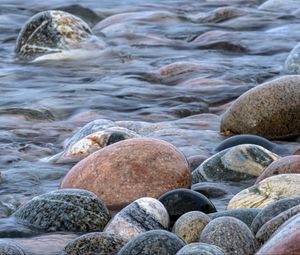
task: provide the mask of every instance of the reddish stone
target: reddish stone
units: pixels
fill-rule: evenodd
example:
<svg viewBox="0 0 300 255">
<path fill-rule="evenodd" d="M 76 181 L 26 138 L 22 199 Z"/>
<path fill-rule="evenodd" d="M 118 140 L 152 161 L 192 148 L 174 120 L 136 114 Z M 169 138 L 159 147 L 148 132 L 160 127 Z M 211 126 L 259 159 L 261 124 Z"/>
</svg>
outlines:
<svg viewBox="0 0 300 255">
<path fill-rule="evenodd" d="M 300 156 L 296 155 L 291 155 L 293 156 L 287 156 L 277 160 L 271 163 L 261 174 L 256 180 L 256 184 L 266 178 L 274 175 L 292 173 L 300 173 Z"/>
<path fill-rule="evenodd" d="M 141 197 L 152 197 L 156 198 L 168 191 L 178 188 L 190 188 L 191 182 L 191 175 L 188 163 L 183 154 L 174 146 L 164 141 L 153 139 L 138 138 L 134 139 L 130 139 L 113 144 L 102 149 L 92 154 L 75 165 L 67 174 L 61 184 L 61 188 L 79 188 L 88 190 L 95 193 L 111 210 L 119 210 L 133 201 Z"/>
</svg>

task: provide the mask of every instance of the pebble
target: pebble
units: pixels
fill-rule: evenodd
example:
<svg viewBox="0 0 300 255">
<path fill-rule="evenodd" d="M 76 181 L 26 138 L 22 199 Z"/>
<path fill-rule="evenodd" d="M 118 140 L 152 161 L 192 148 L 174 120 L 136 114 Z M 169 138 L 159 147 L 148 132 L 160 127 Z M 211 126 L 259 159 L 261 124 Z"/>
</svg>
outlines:
<svg viewBox="0 0 300 255">
<path fill-rule="evenodd" d="M 216 212 L 216 209 L 212 202 L 208 198 L 201 194 L 197 192 L 191 190 L 185 189 L 177 189 L 168 192 L 162 195 L 159 200 L 166 208 L 170 216 L 171 228 L 175 222 L 179 219 L 179 217 L 188 212 L 193 211 L 200 211 L 205 213 L 209 213 Z"/>
<path fill-rule="evenodd" d="M 282 174 L 295 173 L 300 173 L 300 156 L 296 155 L 291 155 L 293 156 L 287 156 L 277 160 L 273 162 L 267 167 L 266 168 L 257 179 L 255 183 L 258 183 L 264 179 L 274 175 Z"/>
<path fill-rule="evenodd" d="M 108 255 L 112 255 L 117 254 L 120 249 L 126 244 L 123 239 L 116 235 L 103 232 L 93 232 L 95 233 L 90 233 L 83 235 L 79 237 L 67 244 L 62 253 L 62 255 L 80 255 L 87 254 Z"/>
<path fill-rule="evenodd" d="M 199 183 L 192 185 L 191 189 L 202 194 L 208 198 L 217 198 L 222 197 L 228 193 L 226 189 L 226 186 L 219 183 L 217 184 L 213 182 L 203 182 Z"/>
<path fill-rule="evenodd" d="M 265 179 L 259 183 L 244 190 L 235 195 L 230 201 L 227 208 L 229 209 L 246 208 L 263 208 L 272 203 L 280 199 L 293 196 L 300 195 L 300 174 L 282 174 L 280 175 L 272 176 Z"/>
<path fill-rule="evenodd" d="M 124 240 L 129 240 L 133 238 L 139 234 L 150 230 L 161 229 L 167 229 L 169 226 L 169 216 L 167 211 L 163 204 L 156 199 L 148 197 L 144 197 L 137 200 L 133 202 L 119 212 L 114 217 L 105 228 L 105 232 L 115 234 L 120 236 Z"/>
<path fill-rule="evenodd" d="M 0 240 L 0 254 L 3 255 L 26 255 L 22 248 L 18 246 L 18 245 L 11 241 L 4 240 Z"/>
<path fill-rule="evenodd" d="M 180 249 L 186 245 L 186 243 L 174 234 L 167 231 L 161 230 L 152 230 L 141 234 L 136 237 L 132 240 L 127 243 L 120 251 L 117 255 L 160 255 L 164 254 L 175 255 Z"/>
<path fill-rule="evenodd" d="M 238 254 L 242 255 L 245 254 L 253 255 L 257 248 L 257 243 L 254 236 L 251 231 L 246 224 L 241 221 L 237 219 L 232 217 L 224 216 L 215 219 L 208 223 L 202 232 L 200 237 L 200 241 L 206 243 L 218 246 L 219 247 L 224 250 L 226 254 Z"/>
<path fill-rule="evenodd" d="M 199 211 L 191 211 L 182 215 L 174 224 L 172 232 L 173 232 L 181 238 L 187 243 L 193 243 L 198 241 L 201 233 L 205 226 L 210 222 L 210 218 L 206 214 Z"/>
<path fill-rule="evenodd" d="M 61 188 L 80 188 L 90 190 L 100 197 L 103 202 L 112 210 L 119 210 L 135 200 L 142 197 L 147 196 L 156 198 L 168 191 L 177 188 L 190 188 L 191 182 L 191 175 L 188 163 L 184 155 L 175 147 L 171 144 L 161 140 L 145 138 L 133 138 L 113 144 L 97 151 L 75 165 L 66 175 L 61 184 Z"/>
<path fill-rule="evenodd" d="M 216 154 L 209 158 L 205 161 L 197 168 L 192 172 L 192 180 L 193 184 L 203 181 L 231 181 L 238 182 L 244 180 L 251 180 L 255 178 L 260 175 L 265 168 L 275 160 L 281 158 L 273 153 L 260 146 L 252 144 L 241 144 L 222 151 Z"/>
<path fill-rule="evenodd" d="M 299 114 L 300 102 L 300 89 L 299 85 L 300 79 L 300 75 L 293 75 L 289 76 L 284 76 L 275 80 L 270 81 L 249 90 L 240 96 L 227 110 L 222 117 L 220 129 L 225 135 L 236 134 L 250 134 L 259 135 L 269 139 L 284 139 L 298 136 L 300 133 L 300 118 Z"/>
<path fill-rule="evenodd" d="M 192 156 L 188 158 L 187 159 L 190 166 L 192 172 L 195 169 L 202 163 L 207 159 L 207 157 L 202 155 L 196 155 Z M 1 183 L 1 179 L 0 180 Z M 1 175 L 0 177 L 1 178 Z"/>
<path fill-rule="evenodd" d="M 103 202 L 94 194 L 86 190 L 74 189 L 61 189 L 37 196 L 32 199 L 18 209 L 12 216 L 21 221 L 31 224 L 36 227 L 45 231 L 45 232 L 62 231 L 87 232 L 92 231 L 102 231 L 110 219 L 109 211 Z"/>
<path fill-rule="evenodd" d="M 219 247 L 214 245 L 203 243 L 193 243 L 185 246 L 176 253 L 176 255 L 225 255 L 225 252 Z"/>
</svg>

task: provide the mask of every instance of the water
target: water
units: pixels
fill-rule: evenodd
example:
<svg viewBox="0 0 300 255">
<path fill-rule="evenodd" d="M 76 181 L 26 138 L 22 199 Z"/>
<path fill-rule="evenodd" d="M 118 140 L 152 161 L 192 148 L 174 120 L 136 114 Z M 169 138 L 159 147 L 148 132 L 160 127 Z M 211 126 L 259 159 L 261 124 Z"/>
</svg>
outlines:
<svg viewBox="0 0 300 255">
<path fill-rule="evenodd" d="M 51 164 L 41 160 L 62 151 L 65 140 L 77 129 L 93 119 L 102 118 L 118 121 L 146 121 L 160 127 L 147 136 L 163 139 L 171 142 L 181 149 L 187 157 L 194 155 L 209 156 L 213 154 L 213 150 L 224 138 L 219 132 L 220 115 L 224 112 L 233 100 L 249 89 L 263 82 L 280 76 L 284 62 L 290 51 L 300 40 L 300 19 L 291 13 L 263 11 L 256 9 L 261 1 L 196 1 L 188 0 L 174 1 L 148 0 L 100 1 L 90 0 L 82 2 L 76 1 L 60 1 L 56 0 L 45 2 L 31 0 L 25 1 L 0 1 L 0 149 L 0 217 L 7 217 L 21 204 L 33 196 L 57 189 L 62 178 L 72 166 L 67 164 Z M 65 60 L 50 60 L 33 63 L 23 63 L 15 59 L 14 51 L 16 38 L 23 24 L 36 13 L 48 9 L 61 9 L 82 15 L 84 20 L 93 28 L 94 33 L 106 43 L 106 50 L 89 53 L 85 51 L 72 54 Z M 280 142 L 290 153 L 300 144 L 295 142 Z M 224 209 L 230 196 L 222 200 L 214 201 L 219 209 Z M 225 6 L 232 8 L 227 16 L 218 8 Z M 233 194 L 244 187 L 227 187 Z M 96 25 L 102 20 L 110 16 L 123 13 L 123 16 L 116 16 Z"/>
</svg>

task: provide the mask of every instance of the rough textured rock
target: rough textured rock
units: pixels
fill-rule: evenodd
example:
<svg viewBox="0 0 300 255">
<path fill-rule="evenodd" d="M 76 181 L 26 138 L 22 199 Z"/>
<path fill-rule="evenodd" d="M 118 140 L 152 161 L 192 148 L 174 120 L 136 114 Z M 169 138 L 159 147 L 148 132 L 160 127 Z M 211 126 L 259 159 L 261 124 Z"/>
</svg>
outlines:
<svg viewBox="0 0 300 255">
<path fill-rule="evenodd" d="M 300 215 L 298 214 L 297 214 L 281 226 L 274 234 L 261 248 L 256 254 L 258 255 L 273 254 L 279 255 L 292 254 L 299 254 L 300 252 L 300 244 L 299 246 L 300 238 Z"/>
<path fill-rule="evenodd" d="M 166 193 L 161 196 L 159 200 L 166 208 L 170 217 L 171 227 L 179 217 L 184 214 L 190 211 L 201 211 L 205 213 L 209 213 L 216 212 L 216 209 L 212 202 L 203 195 L 197 192 L 191 190 L 185 189 L 177 189 Z"/>
<path fill-rule="evenodd" d="M 125 245 L 120 251 L 117 255 L 160 255 L 164 254 L 175 255 L 177 251 L 187 244 L 174 234 L 163 230 L 153 230 L 139 235 Z"/>
<path fill-rule="evenodd" d="M 61 188 L 81 188 L 89 190 L 98 195 L 110 209 L 117 210 L 124 207 L 131 202 L 141 197 L 147 196 L 155 198 L 168 191 L 177 188 L 189 188 L 191 184 L 191 175 L 189 166 L 183 154 L 177 148 L 170 144 L 161 140 L 141 138 L 135 138 L 119 142 L 106 147 L 94 153 L 81 161 L 72 168 L 65 177 L 61 184 Z"/>
<path fill-rule="evenodd" d="M 261 174 L 265 168 L 275 160 L 280 158 L 280 157 L 258 145 L 246 144 L 238 145 L 222 151 L 214 155 L 206 160 L 197 168 L 192 172 L 192 182 L 197 183 L 203 181 L 215 181 L 219 180 L 226 181 L 233 181 L 238 182 L 242 180 L 250 180 L 255 178 Z"/>
<path fill-rule="evenodd" d="M 175 223 L 173 227 L 173 232 L 183 239 L 186 243 L 192 243 L 197 242 L 202 231 L 206 225 L 210 222 L 210 218 L 206 214 L 199 211 L 192 211 L 182 215 Z"/>
<path fill-rule="evenodd" d="M 146 231 L 158 229 L 167 229 L 169 225 L 169 216 L 167 212 L 165 207 L 157 200 L 153 198 L 145 197 L 146 198 L 141 198 L 133 202 L 123 209 L 117 214 L 114 217 L 105 229 L 105 232 L 112 233 L 121 236 L 125 240 L 129 240 L 141 233 Z"/>
<path fill-rule="evenodd" d="M 208 214 L 208 215 L 212 220 L 217 218 L 220 217 L 227 216 L 236 218 L 242 221 L 243 222 L 250 228 L 251 225 L 254 219 L 257 215 L 257 214 L 261 212 L 262 209 L 252 208 L 241 208 L 243 209 L 238 209 L 223 211 Z"/>
<path fill-rule="evenodd" d="M 3 255 L 25 255 L 25 251 L 24 253 L 23 249 L 13 242 L 5 240 L 0 240 L 0 254 Z"/>
<path fill-rule="evenodd" d="M 124 240 L 116 235 L 111 234 L 103 232 L 96 232 L 83 235 L 70 242 L 63 250 L 62 255 L 80 255 L 84 254 L 89 255 L 87 254 L 108 255 L 113 255 L 118 253 L 118 252 L 125 244 Z"/>
<path fill-rule="evenodd" d="M 269 205 L 266 207 L 256 216 L 251 225 L 251 229 L 254 234 L 256 234 L 259 229 L 267 222 L 281 213 L 291 208 L 300 204 L 300 196 L 294 196 L 296 197 L 291 197 L 282 199 Z"/>
<path fill-rule="evenodd" d="M 242 255 L 244 254 L 253 255 L 257 248 L 257 244 L 255 238 L 250 230 L 246 224 L 235 218 L 229 217 L 220 217 L 215 219 L 208 223 L 202 232 L 200 237 L 200 241 L 206 243 L 215 245 L 219 247 L 224 250 L 226 254 L 238 254 Z"/>
<path fill-rule="evenodd" d="M 274 175 L 282 174 L 295 173 L 300 173 L 300 156 L 295 155 L 291 156 L 284 157 L 273 162 L 264 170 L 258 178 L 257 177 L 256 183 L 258 183 L 264 179 Z"/>
<path fill-rule="evenodd" d="M 300 100 L 300 76 L 296 75 L 286 76 L 268 82 L 249 90 L 238 98 L 229 108 L 222 117 L 220 130 L 226 135 L 231 134 L 251 134 L 263 136 L 269 139 L 282 139 L 297 136 L 300 134 L 300 118 L 299 114 Z"/>
<path fill-rule="evenodd" d="M 272 203 L 280 199 L 293 196 L 300 195 L 300 174 L 282 174 L 280 175 L 272 176 L 265 179 L 259 183 L 247 189 L 243 190 L 234 196 L 230 201 L 227 208 L 229 209 L 246 208 L 263 208 Z"/>
<path fill-rule="evenodd" d="M 208 198 L 217 198 L 222 197 L 228 193 L 226 190 L 226 187 L 224 186 L 220 183 L 217 184 L 213 182 L 202 182 L 192 185 L 191 189 L 202 194 Z"/>
<path fill-rule="evenodd" d="M 214 245 L 203 243 L 193 243 L 185 246 L 176 253 L 176 255 L 225 255 L 224 251 L 219 247 Z"/>
<path fill-rule="evenodd" d="M 110 216 L 107 208 L 103 202 L 94 194 L 86 190 L 74 189 L 63 189 L 36 196 L 17 210 L 12 216 L 22 221 L 33 225 L 34 226 L 47 232 L 58 231 L 72 231 L 79 232 L 98 231 L 102 231 L 110 219 Z"/>
</svg>

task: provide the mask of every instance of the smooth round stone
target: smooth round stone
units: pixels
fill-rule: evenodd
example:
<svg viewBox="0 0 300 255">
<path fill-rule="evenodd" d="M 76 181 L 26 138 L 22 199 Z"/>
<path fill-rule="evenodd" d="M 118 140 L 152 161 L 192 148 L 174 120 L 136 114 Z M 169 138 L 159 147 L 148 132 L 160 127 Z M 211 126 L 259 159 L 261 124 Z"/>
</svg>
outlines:
<svg viewBox="0 0 300 255">
<path fill-rule="evenodd" d="M 206 214 L 199 211 L 192 211 L 182 215 L 175 223 L 172 231 L 180 237 L 187 243 L 190 243 L 197 242 L 202 231 L 206 225 L 210 222 L 210 218 Z"/>
<path fill-rule="evenodd" d="M 203 243 L 193 243 L 185 246 L 176 253 L 176 255 L 225 255 L 224 251 L 219 247 L 214 245 Z"/>
<path fill-rule="evenodd" d="M 169 216 L 167 211 L 163 204 L 156 199 L 148 197 L 144 197 L 146 198 L 141 198 L 133 202 L 119 212 L 114 217 L 106 227 L 104 232 L 106 232 L 118 235 L 124 240 L 129 240 L 141 233 L 151 230 L 160 229 L 167 229 L 169 226 Z"/>
<path fill-rule="evenodd" d="M 174 234 L 167 231 L 161 230 L 152 230 L 141 234 L 136 237 L 132 240 L 127 243 L 120 251 L 117 255 L 160 255 L 164 254 L 175 255 L 177 251 L 179 251 L 182 247 L 186 245 L 186 243 Z"/>
<path fill-rule="evenodd" d="M 282 199 L 269 205 L 266 207 L 256 216 L 251 225 L 251 229 L 254 234 L 256 234 L 261 227 L 266 223 L 281 213 L 291 208 L 300 204 L 300 196 L 294 196 L 296 197 L 291 197 Z"/>
<path fill-rule="evenodd" d="M 296 215 L 300 213 L 300 205 L 297 205 L 281 213 L 270 220 L 262 226 L 256 234 L 256 239 L 261 243 L 265 243 L 278 228 L 285 222 L 295 215 Z"/>
<path fill-rule="evenodd" d="M 299 110 L 300 106 L 300 75 L 292 75 L 290 76 L 284 76 L 275 80 L 268 82 L 249 90 L 238 98 L 227 110 L 222 117 L 220 131 L 226 135 L 233 134 L 250 134 L 259 135 L 271 139 L 281 139 L 295 137 L 300 134 L 300 114 Z"/>
<path fill-rule="evenodd" d="M 206 156 L 199 155 L 195 155 L 193 156 L 192 156 L 187 159 L 189 164 L 192 171 L 197 168 L 200 164 L 204 162 L 207 158 Z M 0 181 L 1 183 L 1 178 Z"/>
<path fill-rule="evenodd" d="M 300 195 L 300 174 L 282 174 L 280 175 L 272 176 L 265 179 L 259 183 L 244 190 L 235 195 L 230 201 L 227 208 L 229 209 L 248 208 L 263 208 L 272 203 L 280 199 L 287 197 L 293 196 Z"/>
<path fill-rule="evenodd" d="M 54 10 L 41 12 L 33 16 L 22 28 L 18 37 L 15 50 L 18 57 L 27 60 L 31 60 L 42 55 L 54 53 L 59 53 L 67 49 L 73 49 L 80 48 L 81 43 L 85 41 L 92 36 L 92 32 L 88 25 L 82 20 L 80 18 L 66 12 Z"/>
<path fill-rule="evenodd" d="M 93 231 L 102 231 L 110 219 L 109 211 L 103 202 L 94 194 L 86 190 L 74 189 L 62 189 L 37 196 L 19 208 L 12 216 L 24 222 L 32 224 L 34 226 L 47 232 L 62 231 L 86 232 Z"/>
<path fill-rule="evenodd" d="M 258 255 L 273 254 L 279 255 L 294 254 L 300 254 L 300 244 L 299 246 L 300 238 L 300 214 L 297 214 L 290 219 L 279 228 L 273 235 L 261 248 L 256 254 Z"/>
<path fill-rule="evenodd" d="M 243 209 L 238 209 L 223 211 L 208 214 L 208 215 L 212 220 L 220 217 L 227 216 L 239 219 L 240 220 L 243 222 L 250 228 L 251 225 L 254 219 L 257 215 L 257 214 L 261 212 L 261 209 L 253 208 L 241 208 Z"/>
<path fill-rule="evenodd" d="M 5 240 L 0 240 L 0 254 L 3 255 L 26 255 L 22 248 L 18 246 L 18 245 L 13 242 Z"/>
<path fill-rule="evenodd" d="M 117 210 L 122 208 L 131 202 L 141 197 L 147 196 L 156 198 L 168 191 L 177 188 L 189 188 L 191 184 L 191 175 L 188 163 L 183 154 L 175 147 L 169 143 L 160 140 L 145 138 L 135 138 L 116 143 L 99 150 L 79 162 L 70 170 L 61 183 L 61 188 L 80 188 L 90 190 L 100 197 L 109 208 L 113 210 Z"/>
<path fill-rule="evenodd" d="M 226 191 L 226 187 L 219 183 L 216 186 L 216 183 L 211 182 L 203 182 L 199 183 L 192 185 L 191 190 L 198 192 L 202 194 L 208 198 L 217 198 L 222 197 L 229 193 Z"/>
<path fill-rule="evenodd" d="M 238 145 L 222 151 L 214 155 L 206 160 L 197 168 L 192 172 L 192 180 L 193 184 L 203 181 L 231 181 L 238 182 L 244 180 L 250 180 L 255 178 L 261 174 L 265 168 L 275 160 L 279 159 L 280 157 L 273 153 L 260 146 L 251 144 L 244 144 L 242 145 Z"/>
<path fill-rule="evenodd" d="M 209 213 L 216 212 L 216 208 L 210 200 L 203 195 L 197 192 L 191 190 L 185 189 L 177 189 L 168 192 L 162 195 L 159 200 L 166 208 L 170 216 L 171 226 L 176 222 L 179 217 L 188 212 L 193 211 L 200 211 L 205 213 Z"/>
<path fill-rule="evenodd" d="M 292 156 L 287 156 L 277 160 L 273 162 L 263 171 L 261 175 L 257 178 L 256 183 L 258 183 L 264 179 L 274 175 L 283 174 L 293 173 L 297 173 L 300 174 L 300 156 L 294 155 Z"/>
<path fill-rule="evenodd" d="M 125 241 L 123 239 L 116 235 L 103 232 L 96 232 L 92 233 L 86 234 L 79 237 L 67 244 L 62 253 L 62 255 L 76 255 L 89 254 L 106 255 L 111 254 L 109 255 L 117 254 L 120 249 L 125 245 Z"/>
<path fill-rule="evenodd" d="M 208 223 L 202 232 L 200 237 L 200 241 L 206 243 L 218 246 L 219 247 L 224 250 L 226 254 L 253 255 L 257 248 L 257 244 L 255 238 L 249 228 L 241 221 L 235 218 L 231 217 L 220 217 L 215 219 Z"/>
</svg>

